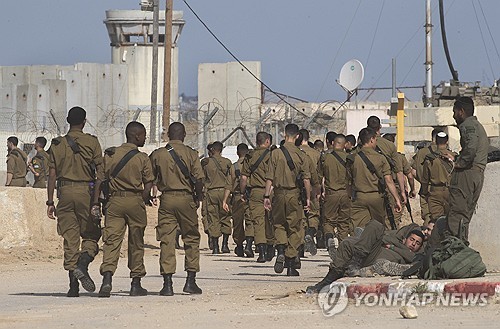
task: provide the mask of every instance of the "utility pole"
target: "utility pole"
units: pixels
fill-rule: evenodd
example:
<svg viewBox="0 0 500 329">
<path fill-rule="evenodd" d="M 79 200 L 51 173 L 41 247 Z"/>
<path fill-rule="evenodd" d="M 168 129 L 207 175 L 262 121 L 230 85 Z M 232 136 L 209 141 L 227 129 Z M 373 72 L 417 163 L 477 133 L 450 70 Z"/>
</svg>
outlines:
<svg viewBox="0 0 500 329">
<path fill-rule="evenodd" d="M 432 57 L 432 33 L 431 10 L 431 0 L 426 0 L 426 22 L 425 26 L 426 40 L 426 60 L 425 64 L 426 76 L 425 92 L 425 96 L 424 107 L 431 107 L 432 105 L 433 96 L 432 73 L 432 64 L 433 66 Z"/>
<path fill-rule="evenodd" d="M 171 82 L 171 69 L 172 39 L 173 10 L 173 0 L 166 0 L 165 18 L 164 57 L 164 72 L 163 107 L 163 116 L 162 120 L 163 124 L 162 140 L 166 142 L 166 135 L 168 127 L 170 123 L 170 114 Z"/>
<path fill-rule="evenodd" d="M 151 143 L 157 143 L 157 119 L 158 81 L 158 54 L 159 32 L 159 0 L 153 0 L 153 36 L 152 71 L 151 103 L 150 122 L 150 139 Z"/>
</svg>

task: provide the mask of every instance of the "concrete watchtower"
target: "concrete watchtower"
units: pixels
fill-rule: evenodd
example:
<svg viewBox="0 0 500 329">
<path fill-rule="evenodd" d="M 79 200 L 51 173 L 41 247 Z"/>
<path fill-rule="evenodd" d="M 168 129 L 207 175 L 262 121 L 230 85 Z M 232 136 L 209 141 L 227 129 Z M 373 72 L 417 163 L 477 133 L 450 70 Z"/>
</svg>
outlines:
<svg viewBox="0 0 500 329">
<path fill-rule="evenodd" d="M 129 109 L 150 108 L 151 96 L 153 39 L 153 13 L 139 10 L 107 10 L 105 22 L 111 42 L 113 64 L 128 64 L 129 96 Z M 177 119 L 176 113 L 179 107 L 178 88 L 178 51 L 177 42 L 185 23 L 182 11 L 173 11 L 172 40 L 172 66 L 171 89 L 171 103 L 172 117 Z M 163 71 L 165 20 L 165 11 L 160 11 L 159 27 L 158 98 L 158 109 L 161 109 L 163 84 Z"/>
</svg>

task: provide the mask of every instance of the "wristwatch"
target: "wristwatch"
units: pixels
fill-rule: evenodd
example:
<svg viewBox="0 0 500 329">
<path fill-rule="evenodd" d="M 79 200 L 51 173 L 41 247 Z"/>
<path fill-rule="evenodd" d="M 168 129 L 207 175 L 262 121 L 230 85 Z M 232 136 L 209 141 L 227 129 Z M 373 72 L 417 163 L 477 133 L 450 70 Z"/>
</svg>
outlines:
<svg viewBox="0 0 500 329">
<path fill-rule="evenodd" d="M 271 197 L 268 195 L 264 195 L 263 199 L 264 197 L 264 199 L 268 199 Z"/>
<path fill-rule="evenodd" d="M 46 201 L 46 205 L 49 206 L 54 206 L 54 201 Z"/>
</svg>

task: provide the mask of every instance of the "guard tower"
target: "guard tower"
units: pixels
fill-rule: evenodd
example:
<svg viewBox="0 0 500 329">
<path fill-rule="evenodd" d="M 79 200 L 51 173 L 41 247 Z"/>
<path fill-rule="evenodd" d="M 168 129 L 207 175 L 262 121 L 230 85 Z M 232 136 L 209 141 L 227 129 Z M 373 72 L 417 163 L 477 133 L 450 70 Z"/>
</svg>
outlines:
<svg viewBox="0 0 500 329">
<path fill-rule="evenodd" d="M 153 13 L 139 10 L 107 10 L 105 22 L 111 42 L 112 58 L 112 64 L 127 64 L 128 68 L 129 94 L 129 109 L 149 109 L 151 100 L 152 63 L 153 43 Z M 177 42 L 185 23 L 182 11 L 173 11 L 172 40 L 172 66 L 171 89 L 171 103 L 172 119 L 177 120 L 179 106 L 178 87 L 178 51 Z M 158 80 L 158 96 L 157 101 L 159 111 L 162 107 L 163 71 L 165 20 L 165 12 L 161 10 L 159 23 Z"/>
</svg>

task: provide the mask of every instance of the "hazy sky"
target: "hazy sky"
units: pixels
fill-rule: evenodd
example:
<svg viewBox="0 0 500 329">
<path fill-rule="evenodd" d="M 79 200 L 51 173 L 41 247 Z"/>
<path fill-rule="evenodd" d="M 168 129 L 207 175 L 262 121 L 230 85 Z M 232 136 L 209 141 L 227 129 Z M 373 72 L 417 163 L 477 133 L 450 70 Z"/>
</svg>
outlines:
<svg viewBox="0 0 500 329">
<path fill-rule="evenodd" d="M 335 82 L 343 64 L 351 58 L 358 58 L 365 66 L 365 78 L 361 87 L 391 86 L 391 58 L 397 57 L 397 85 L 424 85 L 425 38 L 423 25 L 425 21 L 425 0 L 203 0 L 187 0 L 214 32 L 241 59 L 262 61 L 262 78 L 274 90 L 311 101 L 323 101 L 329 99 L 344 99 L 344 93 Z M 110 63 L 109 39 L 103 22 L 106 9 L 138 9 L 139 0 L 3 0 L 0 6 L 0 41 L 2 45 L 0 53 L 0 65 L 60 64 L 65 65 L 81 62 Z M 446 26 L 453 62 L 462 81 L 480 80 L 489 85 L 500 76 L 498 17 L 500 10 L 499 0 L 451 0 L 446 0 Z M 183 11 L 186 24 L 180 39 L 180 91 L 190 95 L 197 95 L 197 67 L 199 63 L 232 61 L 231 57 L 208 33 L 190 12 L 181 0 L 174 0 L 174 9 Z M 434 48 L 434 84 L 451 78 L 445 59 L 439 28 L 438 1 L 433 0 Z M 386 100 L 390 95 L 378 93 L 372 99 Z M 421 96 L 419 92 L 412 95 L 414 101 Z M 485 21 L 493 34 L 493 42 Z M 366 92 L 360 92 L 361 100 Z M 160 0 L 163 9 L 165 1 Z"/>
</svg>

